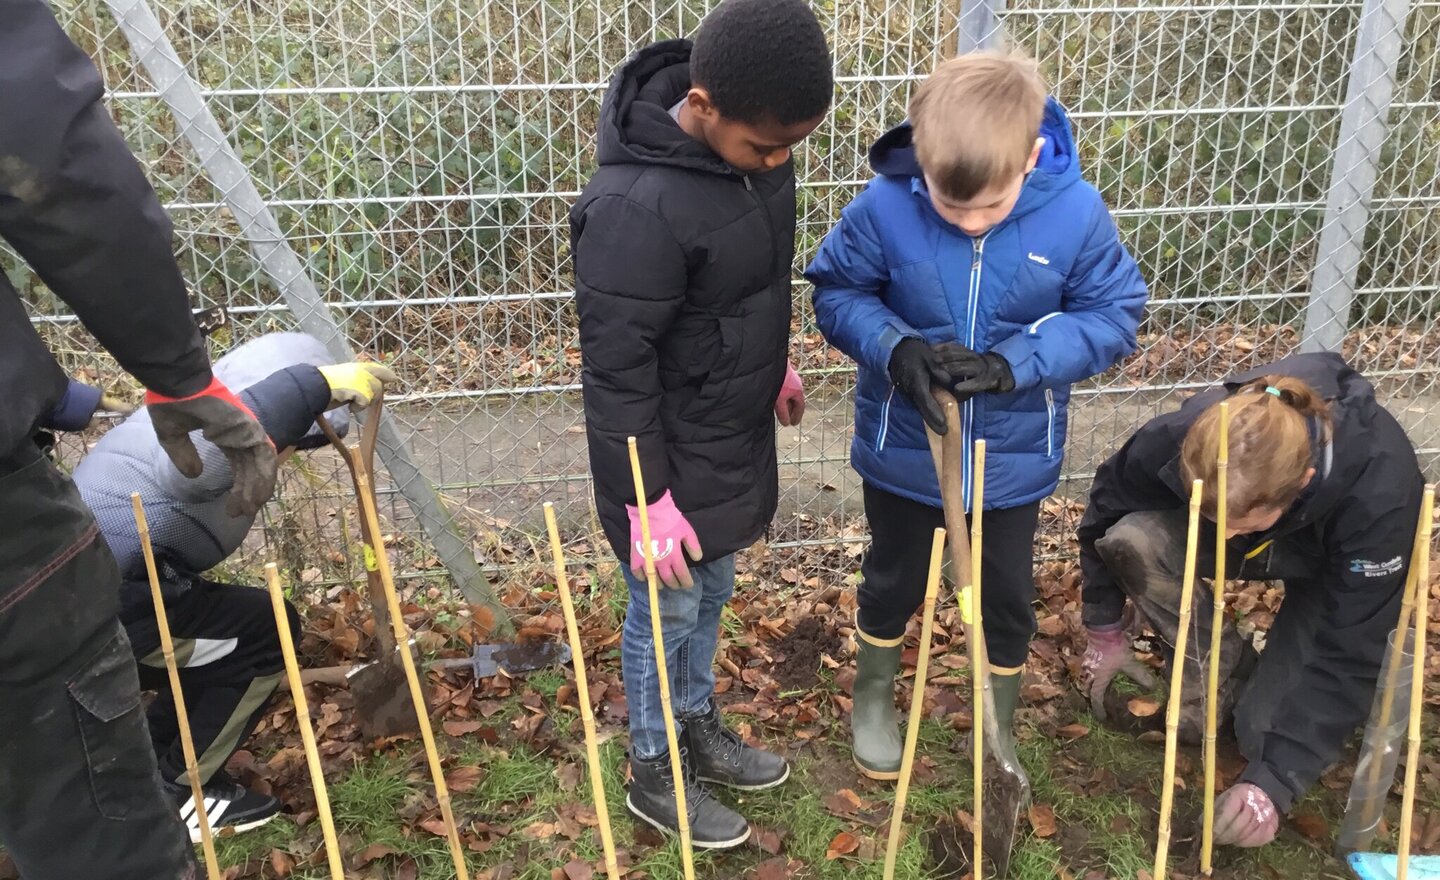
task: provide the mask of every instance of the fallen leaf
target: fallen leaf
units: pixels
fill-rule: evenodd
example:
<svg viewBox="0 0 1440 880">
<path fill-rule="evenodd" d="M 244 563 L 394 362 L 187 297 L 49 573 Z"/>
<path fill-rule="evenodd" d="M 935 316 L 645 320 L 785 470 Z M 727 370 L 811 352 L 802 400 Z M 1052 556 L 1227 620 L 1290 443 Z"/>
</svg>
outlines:
<svg viewBox="0 0 1440 880">
<path fill-rule="evenodd" d="M 862 807 L 862 802 L 859 796 L 851 789 L 842 789 L 824 797 L 823 803 L 827 810 L 831 813 L 842 818 L 852 816 Z"/>
<path fill-rule="evenodd" d="M 593 866 L 588 863 L 577 860 L 572 860 L 565 865 L 563 870 L 566 880 L 593 880 L 594 874 Z"/>
<path fill-rule="evenodd" d="M 483 776 L 483 770 L 478 766 L 470 765 L 456 768 L 445 776 L 447 785 L 452 793 L 462 793 L 474 790 Z"/>
<path fill-rule="evenodd" d="M 295 861 L 289 854 L 277 849 L 272 849 L 269 856 L 269 861 L 271 869 L 277 877 L 289 877 L 295 866 Z"/>
<path fill-rule="evenodd" d="M 482 722 L 478 721 L 446 721 L 442 724 L 442 728 L 447 735 L 454 737 L 458 737 L 473 733 L 479 730 L 484 726 Z"/>
<path fill-rule="evenodd" d="M 362 851 L 356 859 L 354 867 L 359 868 L 364 867 L 372 862 L 390 856 L 395 855 L 399 852 L 391 847 L 381 844 L 372 844 Z"/>
<path fill-rule="evenodd" d="M 1314 813 L 1303 813 L 1292 816 L 1291 822 L 1297 831 L 1307 838 L 1313 841 L 1320 841 L 1327 838 L 1330 834 L 1330 827 L 1328 821 L 1323 817 Z"/>
<path fill-rule="evenodd" d="M 1130 699 L 1127 705 L 1130 713 L 1136 717 L 1150 717 L 1158 713 L 1161 707 L 1159 702 L 1151 698 L 1145 697 L 1138 697 Z"/>
<path fill-rule="evenodd" d="M 827 849 L 826 856 L 827 860 L 835 860 L 859 850 L 860 842 L 852 833 L 842 831 L 831 840 Z"/>
<path fill-rule="evenodd" d="M 783 834 L 777 830 L 752 824 L 752 841 L 759 849 L 772 855 L 779 855 L 783 847 Z"/>
<path fill-rule="evenodd" d="M 1043 839 L 1053 836 L 1058 830 L 1055 816 L 1053 810 L 1050 806 L 1041 804 L 1032 804 L 1029 809 L 1028 816 L 1033 831 L 1036 836 Z"/>
<path fill-rule="evenodd" d="M 1073 723 L 1060 728 L 1055 732 L 1061 737 L 1071 740 L 1076 740 L 1089 734 L 1090 730 L 1086 725 L 1078 723 Z"/>
<path fill-rule="evenodd" d="M 790 880 L 795 874 L 795 864 L 788 858 L 782 856 L 769 859 L 756 866 L 744 875 L 745 880 Z"/>
</svg>

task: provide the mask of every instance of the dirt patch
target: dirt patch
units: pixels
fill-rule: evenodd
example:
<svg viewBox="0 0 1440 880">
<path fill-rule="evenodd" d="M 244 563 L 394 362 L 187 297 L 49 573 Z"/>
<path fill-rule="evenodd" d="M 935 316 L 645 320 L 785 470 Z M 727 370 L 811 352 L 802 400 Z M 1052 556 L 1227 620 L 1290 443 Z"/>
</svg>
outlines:
<svg viewBox="0 0 1440 880">
<path fill-rule="evenodd" d="M 773 677 L 783 690 L 809 689 L 815 686 L 822 655 L 835 656 L 841 644 L 840 636 L 823 620 L 817 617 L 807 617 L 799 622 L 794 629 L 779 640 L 774 649 L 775 665 Z"/>
<path fill-rule="evenodd" d="M 952 821 L 942 821 L 934 828 L 926 833 L 926 843 L 929 851 L 932 869 L 929 876 L 937 878 L 963 878 L 970 875 L 972 833 L 970 829 Z"/>
</svg>

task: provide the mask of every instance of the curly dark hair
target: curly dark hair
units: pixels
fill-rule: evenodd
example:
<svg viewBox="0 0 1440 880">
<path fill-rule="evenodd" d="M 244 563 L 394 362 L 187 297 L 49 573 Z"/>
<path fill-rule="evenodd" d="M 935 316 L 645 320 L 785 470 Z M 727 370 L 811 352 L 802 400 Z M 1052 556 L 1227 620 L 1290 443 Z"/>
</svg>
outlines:
<svg viewBox="0 0 1440 880">
<path fill-rule="evenodd" d="M 725 0 L 705 17 L 695 37 L 691 60 L 692 82 L 707 91 L 721 116 L 749 124 L 771 121 L 788 126 L 823 116 L 832 101 L 834 89 L 831 56 L 820 25 L 806 0 Z"/>
</svg>

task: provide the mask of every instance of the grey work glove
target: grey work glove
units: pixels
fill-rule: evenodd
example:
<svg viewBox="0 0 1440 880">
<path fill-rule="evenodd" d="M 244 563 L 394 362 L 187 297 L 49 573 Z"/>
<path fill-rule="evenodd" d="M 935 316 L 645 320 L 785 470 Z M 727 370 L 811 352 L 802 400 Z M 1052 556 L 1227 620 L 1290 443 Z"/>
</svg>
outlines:
<svg viewBox="0 0 1440 880">
<path fill-rule="evenodd" d="M 1123 621 L 1105 626 L 1087 628 L 1087 643 L 1082 665 L 1080 686 L 1091 705 L 1092 714 L 1102 722 L 1108 720 L 1104 702 L 1106 693 L 1116 675 L 1123 672 L 1144 689 L 1154 689 L 1158 683 L 1144 664 L 1136 657 Z"/>
<path fill-rule="evenodd" d="M 275 448 L 253 413 L 219 379 L 212 379 L 210 385 L 200 393 L 181 399 L 169 398 L 152 391 L 147 392 L 146 403 L 158 441 L 182 475 L 193 480 L 203 472 L 203 463 L 189 435 L 191 431 L 200 430 L 205 439 L 219 448 L 229 461 L 233 476 L 233 487 L 227 503 L 227 511 L 232 517 L 255 516 L 272 496 L 277 476 L 277 461 Z"/>
</svg>

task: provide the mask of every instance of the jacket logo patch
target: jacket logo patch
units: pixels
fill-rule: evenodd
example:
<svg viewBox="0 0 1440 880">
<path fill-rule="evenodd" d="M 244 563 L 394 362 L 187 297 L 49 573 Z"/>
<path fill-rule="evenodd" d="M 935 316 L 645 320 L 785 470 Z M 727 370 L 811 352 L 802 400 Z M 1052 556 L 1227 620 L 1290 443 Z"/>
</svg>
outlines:
<svg viewBox="0 0 1440 880">
<path fill-rule="evenodd" d="M 1398 573 L 1403 567 L 1403 556 L 1398 556 L 1380 563 L 1359 559 L 1350 560 L 1350 571 L 1368 577 L 1382 577 Z"/>
<path fill-rule="evenodd" d="M 1030 252 L 1027 252 L 1028 259 L 1041 265 L 1049 266 L 1050 261 L 1047 257 Z"/>
</svg>

